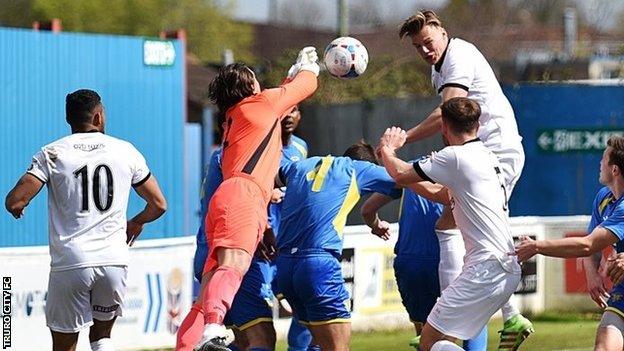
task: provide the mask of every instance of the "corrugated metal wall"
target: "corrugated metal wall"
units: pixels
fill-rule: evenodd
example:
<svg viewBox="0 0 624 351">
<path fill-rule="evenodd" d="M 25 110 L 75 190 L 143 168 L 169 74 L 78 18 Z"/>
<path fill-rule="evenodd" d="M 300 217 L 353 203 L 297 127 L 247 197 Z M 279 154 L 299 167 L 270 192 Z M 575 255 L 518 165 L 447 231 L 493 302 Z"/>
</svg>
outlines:
<svg viewBox="0 0 624 351">
<path fill-rule="evenodd" d="M 405 129 L 413 127 L 422 120 L 440 103 L 440 98 L 436 97 L 400 99 L 380 99 L 359 103 L 326 106 L 314 105 L 302 105 L 302 119 L 296 133 L 308 142 L 310 156 L 331 154 L 336 155 L 342 155 L 347 147 L 363 138 L 373 146 L 377 145 L 382 134 L 389 126 L 399 126 Z M 434 136 L 425 140 L 407 145 L 399 151 L 399 156 L 407 160 L 426 155 L 443 147 L 441 136 Z M 396 221 L 398 217 L 398 200 L 380 210 L 380 216 L 385 220 Z M 350 214 L 347 221 L 349 225 L 363 223 L 359 208 L 364 201 L 360 201 Z"/>
<path fill-rule="evenodd" d="M 173 67 L 152 67 L 143 65 L 143 38 L 72 33 L 54 33 L 15 29 L 0 28 L 0 193 L 4 197 L 28 166 L 32 155 L 42 146 L 70 132 L 64 118 L 64 101 L 66 93 L 82 88 L 94 89 L 101 94 L 107 113 L 107 133 L 131 142 L 144 154 L 153 173 L 159 181 L 169 203 L 169 210 L 163 218 L 145 228 L 143 238 L 157 238 L 183 235 L 183 161 L 183 127 L 185 118 L 184 75 L 183 43 L 173 40 L 176 57 Z M 0 246 L 47 245 L 47 195 L 39 194 L 27 209 L 25 217 L 16 221 L 4 210 L 0 216 Z M 128 211 L 130 217 L 143 208 L 144 202 L 132 194 Z"/>
<path fill-rule="evenodd" d="M 518 84 L 504 89 L 514 108 L 526 154 L 526 161 L 522 176 L 515 189 L 510 204 L 511 215 L 534 215 L 543 216 L 591 214 L 591 206 L 597 190 L 601 187 L 598 181 L 600 159 L 604 144 L 591 150 L 560 152 L 545 152 L 538 144 L 540 135 L 544 130 L 561 129 L 607 130 L 614 128 L 624 131 L 624 85 L 602 86 L 572 84 Z M 553 144 L 560 141 L 552 140 Z"/>
</svg>

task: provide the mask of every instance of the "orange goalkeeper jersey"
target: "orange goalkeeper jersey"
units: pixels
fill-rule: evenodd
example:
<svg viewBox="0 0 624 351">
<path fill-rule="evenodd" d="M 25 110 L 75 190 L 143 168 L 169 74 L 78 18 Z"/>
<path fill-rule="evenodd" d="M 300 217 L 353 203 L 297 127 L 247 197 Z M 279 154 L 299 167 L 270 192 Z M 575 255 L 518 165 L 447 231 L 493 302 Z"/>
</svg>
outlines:
<svg viewBox="0 0 624 351">
<path fill-rule="evenodd" d="M 249 96 L 226 111 L 224 130 L 222 164 L 223 181 L 236 176 L 249 176 L 262 190 L 268 201 L 269 197 L 274 186 L 274 179 L 278 169 L 281 155 L 281 130 L 280 119 L 297 104 L 312 94 L 317 89 L 317 80 L 314 74 L 308 71 L 301 71 L 291 82 L 284 84 L 277 88 L 263 90 L 261 93 Z"/>
</svg>

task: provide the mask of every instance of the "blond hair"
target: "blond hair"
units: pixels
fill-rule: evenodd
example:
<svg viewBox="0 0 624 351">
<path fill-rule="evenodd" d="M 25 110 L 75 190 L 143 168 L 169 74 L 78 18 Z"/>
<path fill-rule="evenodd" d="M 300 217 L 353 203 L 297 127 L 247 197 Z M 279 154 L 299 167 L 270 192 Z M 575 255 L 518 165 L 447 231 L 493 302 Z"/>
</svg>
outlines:
<svg viewBox="0 0 624 351">
<path fill-rule="evenodd" d="M 427 25 L 441 27 L 442 25 L 441 21 L 434 11 L 429 10 L 425 10 L 417 13 L 406 19 L 400 27 L 399 32 L 399 36 L 402 40 L 406 36 L 410 36 L 418 33 Z"/>
</svg>

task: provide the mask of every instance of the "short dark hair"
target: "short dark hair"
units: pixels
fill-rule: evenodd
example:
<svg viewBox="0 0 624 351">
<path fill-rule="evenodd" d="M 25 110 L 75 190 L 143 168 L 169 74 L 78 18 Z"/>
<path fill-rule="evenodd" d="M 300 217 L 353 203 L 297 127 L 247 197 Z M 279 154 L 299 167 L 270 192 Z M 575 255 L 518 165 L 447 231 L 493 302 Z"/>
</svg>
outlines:
<svg viewBox="0 0 624 351">
<path fill-rule="evenodd" d="M 612 149 L 609 155 L 609 164 L 618 166 L 620 172 L 624 177 L 624 137 L 614 135 L 609 138 L 607 142 L 607 146 L 612 148 Z"/>
<path fill-rule="evenodd" d="M 475 132 L 479 126 L 479 118 L 481 114 L 481 109 L 478 103 L 471 99 L 464 97 L 455 97 L 446 101 L 441 105 L 442 117 L 445 123 L 447 123 L 454 133 L 463 134 Z"/>
<path fill-rule="evenodd" d="M 348 157 L 354 160 L 367 161 L 378 165 L 378 161 L 375 152 L 374 148 L 363 139 L 358 142 L 348 147 L 345 151 L 343 155 L 344 157 Z"/>
<path fill-rule="evenodd" d="M 87 89 L 81 89 L 66 95 L 66 121 L 71 126 L 78 126 L 84 124 L 92 123 L 95 108 L 101 105 L 101 98 L 97 92 Z"/>
<path fill-rule="evenodd" d="M 208 92 L 208 96 L 211 101 L 216 104 L 219 110 L 224 113 L 230 108 L 245 98 L 252 95 L 254 90 L 254 81 L 255 77 L 253 71 L 247 65 L 240 63 L 233 63 L 220 68 L 218 73 L 209 85 Z"/>
<path fill-rule="evenodd" d="M 417 13 L 413 15 L 406 19 L 400 27 L 399 32 L 399 36 L 402 40 L 405 36 L 410 36 L 419 33 L 426 25 L 430 25 L 438 27 L 443 26 L 441 21 L 434 11 L 429 10 L 425 10 Z"/>
</svg>

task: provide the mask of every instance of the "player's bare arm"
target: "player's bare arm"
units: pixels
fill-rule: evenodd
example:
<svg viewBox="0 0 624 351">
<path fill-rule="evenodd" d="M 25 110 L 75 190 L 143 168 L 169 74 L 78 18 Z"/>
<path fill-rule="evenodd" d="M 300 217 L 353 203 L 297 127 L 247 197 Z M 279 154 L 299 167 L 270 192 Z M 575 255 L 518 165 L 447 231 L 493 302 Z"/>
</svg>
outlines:
<svg viewBox="0 0 624 351">
<path fill-rule="evenodd" d="M 167 208 L 167 203 L 154 176 L 150 175 L 149 179 L 139 186 L 134 188 L 141 198 L 143 198 L 146 202 L 145 208 L 138 214 L 128 221 L 127 233 L 128 237 L 127 241 L 130 246 L 132 245 L 141 232 L 144 224 L 154 221 L 164 214 Z"/>
<path fill-rule="evenodd" d="M 560 239 L 544 240 L 533 240 L 527 237 L 522 237 L 520 242 L 516 247 L 516 253 L 520 262 L 526 261 L 538 253 L 546 256 L 566 258 L 573 257 L 587 257 L 617 242 L 618 238 L 609 230 L 599 226 L 594 229 L 589 235 L 581 237 L 572 237 Z"/>
<path fill-rule="evenodd" d="M 391 197 L 378 193 L 374 193 L 365 201 L 361 208 L 361 214 L 367 226 L 371 227 L 371 233 L 385 240 L 390 239 L 389 223 L 380 219 L 377 211 L 387 204 L 393 201 Z"/>
<path fill-rule="evenodd" d="M 7 195 L 5 201 L 5 206 L 8 212 L 12 214 L 14 218 L 18 219 L 22 217 L 24 210 L 32 199 L 40 191 L 44 184 L 43 182 L 32 174 L 25 173 L 18 181 L 14 187 Z"/>
<path fill-rule="evenodd" d="M 420 123 L 407 131 L 407 142 L 409 143 L 421 140 L 440 132 L 442 121 L 441 122 L 442 115 L 440 107 L 438 106 Z M 446 87 L 442 92 L 442 103 L 454 97 L 465 97 L 469 94 L 466 90 L 456 87 Z"/>
<path fill-rule="evenodd" d="M 601 308 L 607 307 L 606 303 L 609 297 L 605 283 L 604 277 L 600 274 L 599 269 L 602 253 L 600 251 L 587 257 L 579 258 L 579 262 L 582 264 L 585 271 L 587 288 L 588 288 L 590 296 L 595 303 Z"/>
<path fill-rule="evenodd" d="M 410 189 L 419 195 L 429 200 L 448 206 L 451 204 L 450 197 L 448 193 L 448 189 L 442 185 L 438 183 L 434 183 L 426 181 L 421 182 L 413 183 L 405 186 Z"/>
<path fill-rule="evenodd" d="M 395 154 L 396 150 L 403 146 L 406 141 L 406 132 L 398 127 L 392 127 L 387 129 L 381 138 L 379 151 L 383 161 L 384 166 L 391 177 L 395 180 L 397 184 L 404 186 L 411 183 L 418 182 L 423 180 L 416 172 L 411 164 L 400 159 Z"/>
</svg>

